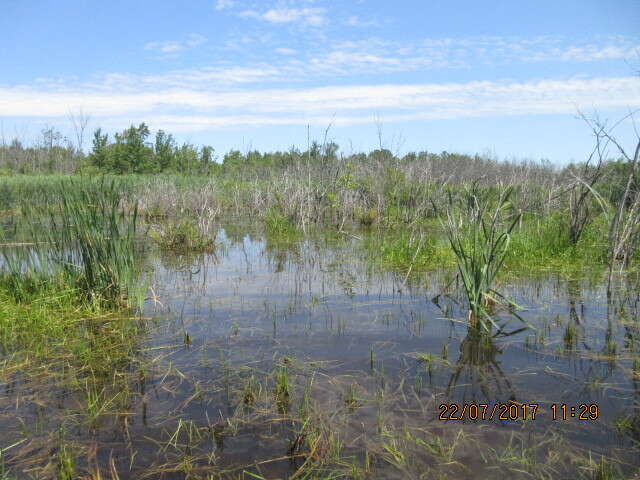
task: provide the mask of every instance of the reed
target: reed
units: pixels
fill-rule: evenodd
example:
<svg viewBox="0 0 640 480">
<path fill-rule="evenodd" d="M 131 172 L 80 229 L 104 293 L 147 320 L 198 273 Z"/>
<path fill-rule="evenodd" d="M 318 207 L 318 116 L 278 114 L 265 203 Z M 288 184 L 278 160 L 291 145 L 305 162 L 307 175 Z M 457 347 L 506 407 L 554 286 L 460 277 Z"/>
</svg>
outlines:
<svg viewBox="0 0 640 480">
<path fill-rule="evenodd" d="M 141 300 L 144 289 L 138 282 L 139 274 L 136 258 L 137 210 L 135 205 L 129 213 L 122 205 L 122 186 L 115 180 L 102 179 L 94 180 L 70 178 L 56 182 L 52 190 L 52 201 L 23 207 L 23 214 L 19 220 L 31 230 L 31 241 L 28 245 L 19 247 L 3 241 L 2 252 L 1 282 L 16 300 L 28 300 L 29 296 L 45 289 L 50 289 L 53 282 L 64 289 L 69 288 L 74 289 L 82 299 L 101 305 L 132 305 L 131 299 Z"/>
<path fill-rule="evenodd" d="M 65 192 L 61 194 L 60 211 L 49 213 L 50 227 L 43 232 L 44 239 L 51 247 L 50 253 L 54 262 L 61 267 L 84 296 L 93 301 L 117 303 L 127 300 L 132 293 L 137 290 L 135 283 L 138 278 L 135 255 L 135 242 L 137 223 L 137 206 L 129 215 L 120 204 L 121 194 L 117 181 L 100 180 L 86 184 L 77 184 L 75 180 L 62 181 L 58 187 Z"/>
<path fill-rule="evenodd" d="M 443 226 L 449 243 L 457 261 L 458 272 L 469 304 L 469 322 L 473 325 L 479 324 L 486 330 L 490 330 L 492 325 L 498 328 L 490 313 L 490 306 L 505 302 L 510 303 L 507 299 L 493 288 L 495 279 L 503 264 L 510 243 L 511 233 L 519 221 L 520 214 L 512 215 L 509 200 L 513 188 L 506 188 L 500 192 L 493 209 L 488 195 L 483 195 L 477 185 L 473 184 L 463 197 L 462 206 L 450 195 Z"/>
</svg>

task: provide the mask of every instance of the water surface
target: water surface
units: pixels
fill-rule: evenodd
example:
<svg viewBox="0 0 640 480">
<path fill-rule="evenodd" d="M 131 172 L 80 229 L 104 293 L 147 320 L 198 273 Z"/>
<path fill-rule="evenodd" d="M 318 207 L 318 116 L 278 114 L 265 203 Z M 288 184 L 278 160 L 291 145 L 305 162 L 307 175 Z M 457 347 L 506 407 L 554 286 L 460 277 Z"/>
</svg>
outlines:
<svg viewBox="0 0 640 480">
<path fill-rule="evenodd" d="M 155 298 L 147 299 L 139 342 L 139 360 L 146 365 L 143 376 L 138 373 L 127 404 L 92 428 L 68 420 L 78 405 L 77 395 L 55 388 L 45 393 L 41 384 L 5 385 L 0 400 L 5 447 L 25 437 L 25 431 L 41 438 L 64 422 L 67 436 L 78 445 L 85 464 L 113 465 L 121 478 L 260 478 L 283 478 L 300 473 L 305 461 L 322 459 L 344 478 L 358 477 L 348 465 L 357 465 L 372 478 L 501 478 L 592 478 L 594 465 L 604 456 L 620 475 L 633 475 L 640 466 L 640 378 L 633 371 L 633 361 L 638 359 L 639 333 L 637 277 L 622 277 L 613 299 L 607 300 L 603 271 L 569 277 L 556 272 L 521 272 L 503 275 L 498 288 L 522 308 L 516 312 L 531 328 L 506 310 L 494 314 L 503 331 L 491 339 L 479 339 L 466 325 L 465 304 L 452 269 L 412 273 L 387 271 L 377 267 L 358 239 L 313 237 L 291 242 L 274 242 L 251 226 L 225 225 L 220 229 L 217 253 L 191 256 L 151 251 L 147 259 Z M 538 405 L 535 419 L 442 421 L 440 404 Z M 7 452 L 8 464 L 28 478 L 27 454 L 42 459 L 47 453 L 41 442 L 30 441 Z M 597 405 L 597 419 L 580 420 L 581 404 Z M 552 403 L 561 418 L 561 404 L 567 405 L 567 419 L 553 419 Z M 289 395 L 278 394 L 278 381 L 287 378 Z M 317 450 L 309 452 L 312 435 L 322 437 Z"/>
</svg>

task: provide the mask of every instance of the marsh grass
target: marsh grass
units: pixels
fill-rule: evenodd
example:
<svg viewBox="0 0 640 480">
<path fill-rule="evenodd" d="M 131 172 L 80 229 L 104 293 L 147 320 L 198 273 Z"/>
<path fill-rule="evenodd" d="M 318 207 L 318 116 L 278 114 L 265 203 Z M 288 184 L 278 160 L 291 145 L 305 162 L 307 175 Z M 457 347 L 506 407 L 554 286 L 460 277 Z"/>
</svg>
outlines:
<svg viewBox="0 0 640 480">
<path fill-rule="evenodd" d="M 281 212 L 276 208 L 270 209 L 265 218 L 265 226 L 268 237 L 272 239 L 283 240 L 295 240 L 301 237 L 301 233 L 292 220 Z"/>
<path fill-rule="evenodd" d="M 66 273 L 71 281 L 90 301 L 114 304 L 127 303 L 130 297 L 137 298 L 143 293 L 137 285 L 139 278 L 135 255 L 135 243 L 137 227 L 137 207 L 129 214 L 122 208 L 120 187 L 117 182 L 102 180 L 80 186 L 73 180 L 60 183 L 61 195 L 60 211 L 50 213 L 48 227 L 42 234 L 42 238 L 50 247 L 49 254 L 52 261 Z M 45 212 L 38 210 L 36 214 Z"/>
<path fill-rule="evenodd" d="M 216 246 L 216 232 L 209 227 L 208 222 L 197 223 L 192 219 L 183 219 L 179 221 L 171 220 L 163 224 L 155 224 L 150 231 L 151 238 L 162 248 L 183 253 L 188 252 L 193 253 L 214 251 Z"/>
<path fill-rule="evenodd" d="M 604 467 L 599 477 L 598 468 L 557 440 L 516 428 L 513 437 L 483 436 L 460 422 L 445 425 L 428 421 L 436 409 L 429 389 L 416 388 L 411 376 L 381 349 L 369 349 L 369 371 L 338 375 L 330 367 L 277 356 L 254 369 L 242 350 L 245 331 L 232 322 L 232 336 L 223 342 L 233 352 L 215 368 L 181 372 L 170 361 L 180 354 L 184 365 L 208 348 L 192 338 L 184 326 L 176 332 L 177 346 L 154 346 L 152 355 L 169 358 L 169 366 L 161 371 L 144 365 L 146 321 L 106 312 L 132 299 L 128 280 L 139 268 L 125 257 L 121 267 L 105 244 L 117 237 L 118 245 L 134 248 L 135 226 L 131 236 L 127 236 L 131 211 L 120 202 L 107 202 L 112 220 L 59 220 L 61 212 L 73 213 L 79 206 L 67 207 L 55 200 L 50 206 L 34 209 L 47 229 L 55 221 L 73 229 L 74 237 L 55 243 L 50 232 L 37 234 L 43 248 L 21 249 L 10 258 L 0 285 L 0 337 L 2 364 L 0 375 L 8 391 L 15 379 L 44 378 L 35 398 L 80 437 L 58 442 L 49 466 L 59 478 L 259 478 L 284 478 L 283 470 L 293 479 L 382 478 L 469 478 L 482 475 L 510 478 L 578 478 L 581 471 L 594 478 L 613 478 Z M 453 380 L 467 381 L 466 372 L 479 372 L 487 377 L 487 397 L 498 388 L 501 343 L 473 328 L 457 350 L 454 338 L 446 339 L 441 352 L 416 353 L 414 362 L 431 377 L 451 372 Z M 502 258 L 516 232 L 506 205 L 490 242 L 482 225 L 462 225 L 462 247 L 481 269 L 489 243 Z M 427 266 L 432 260 L 429 243 L 418 255 L 419 235 L 406 235 L 398 248 L 397 265 Z M 52 472 L 36 469 L 50 461 L 48 439 L 40 437 L 45 455 L 40 459 L 10 460 L 14 472 L 42 479 Z M 498 261 L 490 268 L 495 274 L 479 304 L 490 317 L 499 302 L 511 305 L 492 289 L 500 269 Z M 298 236 L 297 219 L 273 212 L 272 235 Z M 116 443 L 99 441 L 99 467 L 86 460 L 97 439 L 116 439 Z M 252 458 L 238 460 L 235 448 L 250 439 Z M 501 200 L 491 196 L 485 211 L 486 227 L 491 229 L 493 209 Z M 95 201 L 78 216 L 90 216 L 102 211 Z M 98 259 L 89 275 L 83 267 L 83 258 Z M 340 285 L 353 296 L 355 279 L 346 279 Z M 14 398 L 0 397 L 7 411 L 14 412 Z M 466 468 L 467 459 L 478 460 L 483 457 L 478 470 Z M 117 467 L 110 452 L 111 447 L 124 457 Z M 78 189 L 92 193 L 97 184 L 84 182 Z M 149 409 L 152 413 L 147 426 L 146 400 L 159 402 Z M 625 419 L 619 427 L 629 436 L 631 420 Z M 39 434 L 27 424 L 24 435 L 36 438 Z M 487 328 L 492 322 L 481 314 L 476 318 Z M 26 408 L 19 412 L 28 422 L 32 413 Z M 57 398 L 68 400 L 62 407 L 52 405 Z M 345 320 L 338 320 L 338 331 L 344 333 Z M 552 234 L 539 247 L 555 241 Z M 268 470 L 270 464 L 280 465 L 281 469 Z M 446 249 L 450 264 L 455 257 Z M 508 238 L 497 241 L 505 230 Z M 207 411 L 217 416 L 210 421 Z M 104 262 L 111 268 L 101 271 Z M 636 379 L 640 369 L 636 359 Z"/>
<path fill-rule="evenodd" d="M 365 248 L 371 257 L 373 262 L 380 265 L 400 270 L 413 270 L 418 271 L 445 265 L 453 265 L 455 260 L 448 246 L 441 241 L 435 233 L 401 232 L 383 232 L 367 235 L 365 242 Z"/>
<path fill-rule="evenodd" d="M 101 419 L 126 409 L 130 403 L 132 375 L 139 368 L 140 340 L 144 335 L 144 320 L 132 318 L 130 307 L 141 305 L 145 286 L 139 282 L 136 237 L 137 210 L 128 213 L 122 205 L 122 186 L 115 181 L 66 179 L 55 183 L 50 189 L 50 202 L 24 205 L 17 219 L 31 229 L 32 243 L 18 245 L 3 241 L 0 269 L 0 356 L 3 360 L 0 375 L 0 382 L 10 384 L 18 379 L 31 389 L 43 409 L 58 396 L 71 398 L 76 413 L 70 418 L 56 412 L 50 419 L 62 426 L 69 424 L 82 425 L 94 430 L 100 427 Z M 62 438 L 48 465 L 59 479 L 78 478 L 75 444 Z M 33 447 L 43 440 L 38 431 L 30 431 L 31 426 L 23 425 L 28 435 L 33 435 Z"/>
<path fill-rule="evenodd" d="M 474 184 L 468 191 L 461 206 L 450 196 L 443 224 L 446 235 L 457 262 L 459 275 L 469 303 L 469 322 L 473 325 L 479 323 L 487 331 L 493 326 L 500 330 L 491 315 L 491 306 L 498 304 L 508 304 L 511 308 L 514 304 L 493 288 L 494 282 L 504 262 L 511 239 L 511 233 L 520 219 L 520 215 L 511 213 L 509 199 L 514 189 L 508 188 L 503 190 L 493 203 L 487 195 L 483 195 L 479 188 Z"/>
<path fill-rule="evenodd" d="M 117 307 L 140 304 L 144 294 L 144 283 L 140 281 L 140 272 L 136 256 L 137 208 L 128 213 L 122 205 L 122 185 L 114 180 L 65 179 L 55 183 L 55 188 L 51 187 L 52 203 L 24 206 L 20 221 L 30 229 L 32 242 L 28 245 L 17 247 L 3 240 L 1 248 L 4 262 L 1 269 L 0 282 L 16 299 L 23 300 L 39 291 L 74 290 L 79 297 L 97 306 Z"/>
</svg>

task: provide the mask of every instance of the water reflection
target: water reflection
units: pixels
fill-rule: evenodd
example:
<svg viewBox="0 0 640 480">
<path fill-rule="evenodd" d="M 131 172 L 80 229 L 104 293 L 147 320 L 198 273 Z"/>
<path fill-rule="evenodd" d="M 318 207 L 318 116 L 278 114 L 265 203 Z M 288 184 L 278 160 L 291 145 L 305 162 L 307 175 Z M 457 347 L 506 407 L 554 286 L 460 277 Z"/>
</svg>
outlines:
<svg viewBox="0 0 640 480">
<path fill-rule="evenodd" d="M 559 434 L 584 451 L 605 452 L 617 448 L 630 466 L 639 466 L 635 449 L 640 441 L 640 299 L 637 276 L 626 279 L 608 303 L 604 284 L 592 278 L 569 278 L 551 273 L 508 276 L 500 290 L 524 308 L 515 312 L 495 311 L 495 319 L 507 327 L 491 336 L 466 324 L 466 304 L 453 269 L 411 273 L 387 271 L 372 266 L 370 255 L 356 238 L 312 236 L 284 242 L 261 234 L 257 225 L 222 225 L 215 254 L 188 255 L 147 249 L 146 261 L 157 301 L 147 301 L 144 314 L 151 319 L 146 328 L 132 333 L 132 355 L 141 363 L 118 366 L 137 375 L 131 383 L 116 384 L 118 389 L 129 392 L 118 406 L 118 417 L 109 423 L 96 423 L 91 434 L 76 426 L 74 433 L 79 444 L 99 441 L 123 455 L 129 450 L 140 452 L 132 462 L 142 470 L 144 457 L 156 469 L 168 463 L 177 472 L 173 456 L 186 450 L 204 472 L 210 458 L 216 458 L 216 468 L 287 457 L 287 452 L 304 452 L 304 438 L 339 431 L 340 441 L 349 446 L 385 441 L 388 448 L 400 446 L 389 440 L 393 423 L 406 443 L 410 429 L 429 424 L 443 398 L 452 403 L 540 403 L 542 413 L 552 403 L 598 403 L 603 416 L 598 422 L 553 422 L 547 414 L 528 424 L 523 442 L 533 442 L 533 435 Z M 21 400 L 24 386 L 15 378 L 5 383 L 0 400 L 0 421 L 12 443 L 20 439 L 16 416 L 28 424 L 35 417 L 33 405 Z M 477 437 L 496 447 L 507 444 L 501 434 L 503 423 L 464 424 L 467 441 L 465 463 L 486 466 L 474 442 Z M 65 385 L 39 394 L 54 396 L 46 411 L 66 412 L 78 407 L 74 395 Z M 296 417 L 313 401 L 317 416 L 334 423 L 306 431 L 306 422 Z M 285 477 L 299 467 L 285 462 L 260 471 L 265 478 Z M 436 424 L 432 438 L 459 438 L 451 424 Z M 510 322 L 513 312 L 521 316 L 533 329 Z M 98 386 L 97 394 L 112 387 L 112 383 Z M 136 371 L 145 357 L 151 366 Z M 189 435 L 200 442 L 199 446 L 185 440 Z M 390 453 L 383 449 L 378 458 Z"/>
<path fill-rule="evenodd" d="M 460 344 L 460 350 L 458 359 L 453 368 L 447 387 L 447 395 L 452 396 L 452 390 L 458 387 L 455 397 L 466 403 L 491 402 L 503 402 L 509 400 L 516 401 L 516 396 L 510 381 L 503 371 L 500 365 L 499 357 L 502 352 L 496 345 L 493 337 L 477 327 L 470 326 L 465 337 Z M 459 387 L 460 381 L 464 381 L 463 385 Z"/>
</svg>

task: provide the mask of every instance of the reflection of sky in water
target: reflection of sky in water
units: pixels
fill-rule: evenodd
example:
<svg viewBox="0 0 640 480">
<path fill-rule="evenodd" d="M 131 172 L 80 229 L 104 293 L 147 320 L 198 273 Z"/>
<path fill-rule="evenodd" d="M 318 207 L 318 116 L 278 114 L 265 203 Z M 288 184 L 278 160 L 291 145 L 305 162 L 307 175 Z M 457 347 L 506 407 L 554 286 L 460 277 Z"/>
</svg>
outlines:
<svg viewBox="0 0 640 480">
<path fill-rule="evenodd" d="M 320 410 L 334 412 L 346 408 L 342 394 L 354 383 L 365 402 L 345 416 L 348 426 L 335 424 L 345 439 L 376 438 L 379 409 L 384 408 L 385 421 L 401 430 L 407 426 L 423 428 L 449 442 L 460 429 L 471 435 L 466 456 L 460 460 L 469 470 L 461 478 L 474 478 L 474 473 L 494 468 L 480 457 L 475 442 L 501 449 L 510 441 L 512 432 L 521 434 L 528 449 L 553 433 L 561 433 L 573 448 L 602 453 L 614 452 L 632 468 L 640 466 L 629 436 L 619 436 L 612 425 L 620 416 L 633 414 L 640 401 L 640 380 L 632 380 L 631 358 L 638 353 L 638 291 L 622 305 L 619 298 L 608 308 L 603 273 L 594 273 L 575 281 L 557 273 L 508 274 L 501 278 L 497 289 L 523 307 L 518 313 L 535 328 L 495 338 L 483 348 L 468 336 L 464 303 L 452 269 L 418 273 L 388 272 L 372 266 L 360 240 L 345 236 L 334 240 L 316 236 L 296 243 L 275 243 L 245 226 L 229 225 L 220 231 L 216 254 L 190 256 L 152 253 L 144 260 L 152 268 L 150 283 L 161 305 L 147 300 L 145 316 L 153 318 L 142 330 L 140 342 L 150 347 L 139 352 L 147 360 L 155 359 L 131 404 L 129 433 L 140 462 L 153 461 L 159 452 L 154 440 L 165 436 L 179 418 L 192 421 L 201 426 L 235 416 L 247 378 L 254 374 L 270 397 L 274 372 L 285 355 L 293 360 L 290 372 L 297 396 L 313 378 L 313 401 Z M 284 455 L 294 425 L 269 421 L 245 425 L 215 448 L 221 464 L 235 466 Z M 439 403 L 506 402 L 541 403 L 536 422 L 439 422 Z M 552 422 L 550 403 L 598 403 L 602 420 L 595 422 Z M 21 439 L 15 417 L 35 418 L 30 405 L 25 401 L 18 412 L 14 395 L 22 395 L 18 387 L 7 393 L 0 420 L 10 442 Z M 52 395 L 47 385 L 45 394 L 56 398 L 56 404 L 37 420 L 57 429 L 58 413 L 79 405 L 64 389 Z M 107 423 L 98 433 L 107 446 L 122 454 L 121 471 L 128 471 L 127 440 L 113 440 L 112 425 Z M 524 324 L 504 311 L 495 316 L 509 333 L 521 328 Z M 267 478 L 285 477 L 293 468 L 287 463 L 273 464 Z M 573 325 L 578 337 L 569 353 L 564 349 L 567 325 Z M 81 428 L 73 431 L 81 443 L 93 437 Z M 615 356 L 603 355 L 608 340 L 615 348 Z M 355 443 L 351 453 L 362 454 L 362 445 Z M 197 401 L 193 395 L 196 389 L 206 392 Z M 383 408 L 379 402 L 379 391 L 384 391 Z M 191 345 L 184 346 L 185 333 Z"/>
<path fill-rule="evenodd" d="M 331 373 L 353 373 L 370 371 L 371 349 L 393 382 L 403 377 L 420 385 L 421 395 L 441 394 L 442 401 L 505 401 L 512 399 L 524 403 L 544 403 L 540 410 L 541 429 L 551 417 L 548 403 L 598 403 L 604 422 L 610 424 L 618 415 L 631 413 L 639 394 L 630 371 L 630 349 L 638 349 L 624 335 L 638 335 L 638 324 L 626 330 L 612 309 L 610 340 L 616 344 L 616 359 L 601 355 L 607 339 L 606 289 L 600 280 L 585 279 L 572 281 L 552 273 L 534 276 L 508 276 L 500 280 L 500 291 L 525 308 L 518 313 L 536 328 L 493 340 L 493 353 L 469 351 L 464 322 L 463 299 L 455 291 L 452 272 L 445 270 L 414 275 L 405 281 L 405 273 L 377 271 L 365 263 L 359 241 L 347 238 L 329 243 L 322 239 L 306 240 L 299 244 L 275 245 L 257 236 L 241 235 L 233 241 L 222 231 L 218 238 L 226 245 L 216 254 L 187 259 L 171 257 L 159 259 L 152 283 L 165 308 L 157 308 L 154 314 L 171 319 L 159 331 L 155 343 L 179 342 L 186 330 L 195 347 L 208 345 L 225 350 L 232 364 L 241 365 L 246 361 L 267 362 L 277 353 L 314 361 L 332 361 Z M 604 444 L 617 441 L 613 431 L 602 423 L 572 422 L 569 428 L 585 444 Z M 574 324 L 579 336 L 572 353 L 563 352 L 566 324 Z M 186 371 L 198 361 L 195 351 L 185 350 L 173 360 Z M 430 372 L 414 357 L 414 353 L 432 354 L 435 365 Z M 519 329 L 523 323 L 503 312 L 498 316 L 508 322 L 507 331 Z M 447 291 L 451 294 L 440 296 L 436 305 L 431 299 Z M 448 363 L 442 362 L 444 345 Z"/>
</svg>

